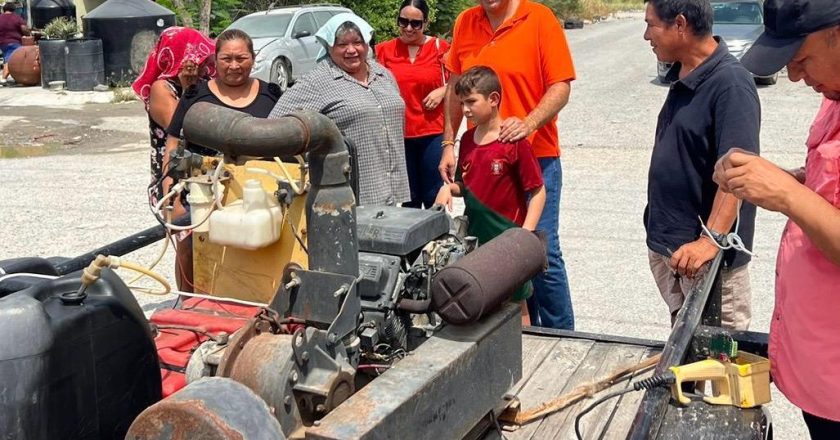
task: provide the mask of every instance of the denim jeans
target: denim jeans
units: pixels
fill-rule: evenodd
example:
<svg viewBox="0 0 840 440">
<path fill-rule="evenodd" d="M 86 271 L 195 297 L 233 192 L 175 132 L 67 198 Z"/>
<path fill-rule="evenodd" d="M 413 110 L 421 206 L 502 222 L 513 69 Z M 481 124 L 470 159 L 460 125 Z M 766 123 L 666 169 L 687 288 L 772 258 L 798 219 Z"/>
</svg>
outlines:
<svg viewBox="0 0 840 440">
<path fill-rule="evenodd" d="M 416 138 L 405 138 L 405 151 L 407 171 L 409 182 L 411 200 L 403 204 L 404 207 L 419 208 L 423 207 L 430 208 L 433 204 L 439 191 L 443 184 L 438 168 L 442 154 L 442 135 L 433 135 Z"/>
<path fill-rule="evenodd" d="M 536 229 L 546 232 L 549 269 L 533 279 L 534 294 L 528 299 L 528 307 L 532 325 L 537 326 L 560 329 L 574 330 L 574 317 L 565 265 L 560 247 L 559 232 L 559 207 L 562 184 L 562 170 L 559 158 L 540 158 L 539 161 L 546 190 L 546 203 Z"/>
<path fill-rule="evenodd" d="M 11 57 L 12 53 L 17 49 L 21 47 L 20 43 L 13 42 L 6 45 L 2 47 L 2 51 L 5 64 L 9 64 Z"/>
</svg>

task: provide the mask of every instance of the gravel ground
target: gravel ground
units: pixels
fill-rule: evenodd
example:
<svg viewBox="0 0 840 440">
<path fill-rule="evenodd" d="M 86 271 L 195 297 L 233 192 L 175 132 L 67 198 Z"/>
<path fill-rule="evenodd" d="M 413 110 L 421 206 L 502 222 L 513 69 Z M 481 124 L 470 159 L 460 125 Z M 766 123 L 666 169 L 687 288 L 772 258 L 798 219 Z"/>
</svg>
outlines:
<svg viewBox="0 0 840 440">
<path fill-rule="evenodd" d="M 572 100 L 559 119 L 563 156 L 564 182 L 560 233 L 567 265 L 579 330 L 665 340 L 669 332 L 668 314 L 649 273 L 641 216 L 645 203 L 647 171 L 657 115 L 668 89 L 655 82 L 655 59 L 643 37 L 643 16 L 637 13 L 567 32 L 579 78 L 573 83 Z M 86 105 L 9 107 L 32 99 L 6 97 L 5 93 L 27 94 L 29 89 L 13 89 L 0 95 L 0 122 L 5 142 L 0 154 L 0 176 L 0 221 L 2 225 L 0 259 L 23 256 L 73 256 L 154 225 L 142 190 L 148 182 L 148 142 L 145 113 L 139 103 Z M 804 143 L 810 122 L 818 107 L 821 98 L 802 84 L 794 84 L 781 77 L 778 85 L 759 88 L 763 109 L 762 153 L 786 168 L 804 163 Z M 767 332 L 773 304 L 773 278 L 776 249 L 785 218 L 762 210 L 757 217 L 755 248 L 759 255 L 750 266 L 753 289 L 753 330 Z M 776 392 L 771 408 L 777 439 L 805 438 L 806 430 L 797 410 Z M 154 260 L 162 246 L 155 245 L 126 257 L 147 264 Z M 167 302 L 168 298 L 141 295 L 140 300 L 147 313 Z M 170 249 L 158 269 L 171 279 L 173 261 Z M 51 144 L 35 138 L 53 132 Z"/>
</svg>

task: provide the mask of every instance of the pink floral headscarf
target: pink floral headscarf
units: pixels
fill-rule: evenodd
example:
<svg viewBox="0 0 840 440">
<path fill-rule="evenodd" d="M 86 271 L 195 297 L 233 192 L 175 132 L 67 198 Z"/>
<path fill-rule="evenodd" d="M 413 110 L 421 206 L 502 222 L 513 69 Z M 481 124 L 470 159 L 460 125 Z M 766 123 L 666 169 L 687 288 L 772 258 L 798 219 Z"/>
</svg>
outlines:
<svg viewBox="0 0 840 440">
<path fill-rule="evenodd" d="M 214 40 L 207 37 L 195 29 L 177 26 L 172 26 L 163 31 L 154 50 L 150 53 L 143 71 L 132 85 L 132 89 L 144 102 L 148 108 L 151 86 L 155 81 L 177 77 L 181 69 L 182 64 L 186 61 L 193 61 L 196 65 L 200 65 L 214 54 L 215 46 Z M 208 63 L 208 73 L 211 78 L 216 76 L 215 65 Z"/>
</svg>

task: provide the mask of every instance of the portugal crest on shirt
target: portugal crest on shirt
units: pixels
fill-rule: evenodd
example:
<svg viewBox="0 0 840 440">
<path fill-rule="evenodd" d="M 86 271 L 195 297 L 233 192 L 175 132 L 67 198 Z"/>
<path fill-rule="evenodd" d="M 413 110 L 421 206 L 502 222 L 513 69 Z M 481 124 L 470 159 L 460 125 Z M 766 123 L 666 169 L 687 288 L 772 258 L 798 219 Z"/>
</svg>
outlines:
<svg viewBox="0 0 840 440">
<path fill-rule="evenodd" d="M 490 171 L 492 175 L 496 176 L 500 176 L 503 174 L 504 170 L 504 165 L 502 160 L 498 159 L 493 159 L 490 165 Z"/>
</svg>

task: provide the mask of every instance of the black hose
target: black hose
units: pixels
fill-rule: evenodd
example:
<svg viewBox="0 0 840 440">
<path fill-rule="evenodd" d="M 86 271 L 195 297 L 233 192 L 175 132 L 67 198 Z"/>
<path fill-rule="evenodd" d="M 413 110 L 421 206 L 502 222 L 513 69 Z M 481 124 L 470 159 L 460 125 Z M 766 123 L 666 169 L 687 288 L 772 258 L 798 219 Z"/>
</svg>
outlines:
<svg viewBox="0 0 840 440">
<path fill-rule="evenodd" d="M 404 298 L 399 301 L 397 308 L 402 311 L 417 314 L 423 314 L 428 313 L 431 309 L 431 299 L 419 300 Z"/>
<path fill-rule="evenodd" d="M 58 274 L 63 275 L 83 269 L 87 266 L 100 254 L 108 256 L 122 256 L 156 242 L 166 237 L 166 228 L 161 225 L 157 225 L 89 252 L 58 264 L 56 264 L 55 268 Z M 189 215 L 185 215 L 173 221 L 173 224 L 182 226 L 190 224 L 190 219 Z"/>
<path fill-rule="evenodd" d="M 634 388 L 629 388 L 611 393 L 597 400 L 592 404 L 577 415 L 575 419 L 575 433 L 578 440 L 582 440 L 583 439 L 582 435 L 580 431 L 580 421 L 582 417 L 592 410 L 605 401 L 618 396 L 631 392 L 636 391 Z"/>
<path fill-rule="evenodd" d="M 575 433 L 578 440 L 583 439 L 580 429 L 580 421 L 582 417 L 602 403 L 610 399 L 630 392 L 650 389 L 661 386 L 670 386 L 676 382 L 676 376 L 669 370 L 662 374 L 653 376 L 633 383 L 632 387 L 628 388 L 608 394 L 597 400 L 577 415 L 575 419 Z"/>
</svg>

